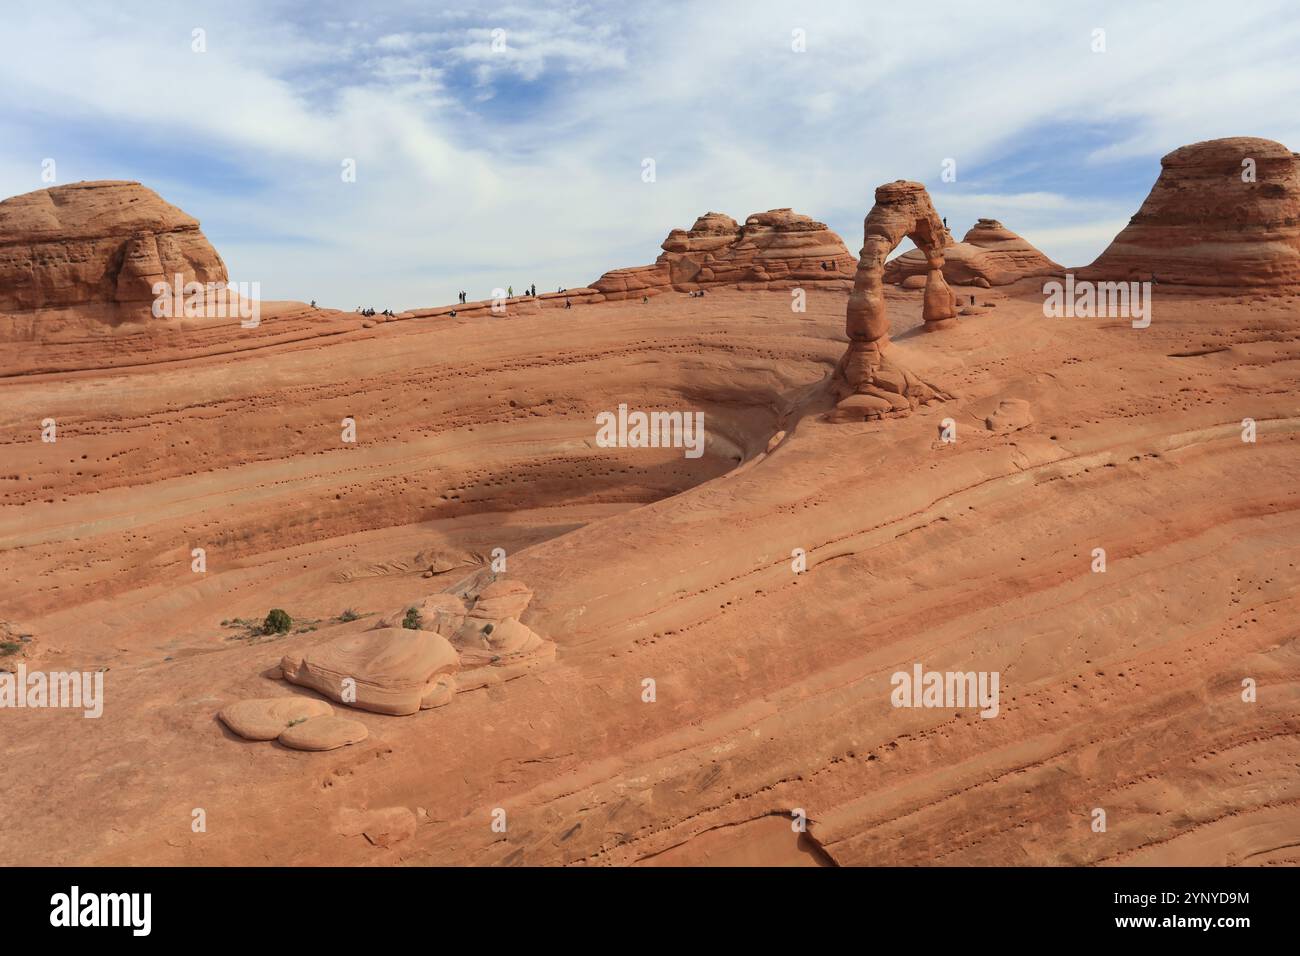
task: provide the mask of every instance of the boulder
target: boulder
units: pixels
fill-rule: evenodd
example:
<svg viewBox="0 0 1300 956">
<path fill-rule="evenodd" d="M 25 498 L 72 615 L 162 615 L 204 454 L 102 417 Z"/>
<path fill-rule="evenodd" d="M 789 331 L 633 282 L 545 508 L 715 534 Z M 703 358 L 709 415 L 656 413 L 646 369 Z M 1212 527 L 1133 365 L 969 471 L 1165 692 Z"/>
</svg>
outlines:
<svg viewBox="0 0 1300 956">
<path fill-rule="evenodd" d="M 510 580 L 498 580 L 489 584 L 479 592 L 468 615 L 473 618 L 491 621 L 497 621 L 507 618 L 518 618 L 528 606 L 533 597 L 533 591 L 522 582 Z"/>
<path fill-rule="evenodd" d="M 333 700 L 373 712 L 400 715 L 412 714 L 421 709 L 422 702 L 440 676 L 456 673 L 460 666 L 459 657 L 448 640 L 437 632 L 400 628 L 384 628 L 342 636 L 297 653 L 286 655 L 280 663 L 285 679 L 293 683 L 312 688 Z M 356 700 L 345 700 L 345 687 L 354 691 Z M 353 683 L 345 686 L 344 681 L 350 678 Z"/>
</svg>

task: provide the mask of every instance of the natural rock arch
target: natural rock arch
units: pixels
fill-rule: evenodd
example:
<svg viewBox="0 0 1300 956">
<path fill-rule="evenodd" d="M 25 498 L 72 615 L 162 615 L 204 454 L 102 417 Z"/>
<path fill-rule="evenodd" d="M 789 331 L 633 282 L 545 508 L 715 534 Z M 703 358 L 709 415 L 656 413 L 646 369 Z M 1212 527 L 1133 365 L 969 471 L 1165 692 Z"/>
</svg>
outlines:
<svg viewBox="0 0 1300 956">
<path fill-rule="evenodd" d="M 921 403 L 938 397 L 933 389 L 887 359 L 884 350 L 888 344 L 889 322 L 886 310 L 883 273 L 886 259 L 904 238 L 910 238 L 926 257 L 928 269 L 922 312 L 926 328 L 932 330 L 955 324 L 956 313 L 952 294 L 942 274 L 945 247 L 951 238 L 922 184 L 901 180 L 878 187 L 875 193 L 875 204 L 864 221 L 864 240 L 846 313 L 846 330 L 850 345 L 835 371 L 837 407 L 831 418 L 835 421 L 857 421 L 907 413 Z"/>
</svg>

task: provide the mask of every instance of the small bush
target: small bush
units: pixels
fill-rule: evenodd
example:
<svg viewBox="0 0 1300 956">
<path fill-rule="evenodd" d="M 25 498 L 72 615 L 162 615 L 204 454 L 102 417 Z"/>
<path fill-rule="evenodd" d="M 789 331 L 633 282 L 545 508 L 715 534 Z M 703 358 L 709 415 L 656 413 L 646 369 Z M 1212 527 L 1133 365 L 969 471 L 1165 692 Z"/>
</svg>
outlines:
<svg viewBox="0 0 1300 956">
<path fill-rule="evenodd" d="M 484 626 L 482 633 L 485 635 L 490 635 L 493 631 L 494 625 L 490 623 Z"/>
<path fill-rule="evenodd" d="M 361 616 L 355 609 L 349 608 L 343 611 L 338 617 L 337 620 L 342 623 L 354 621 L 360 618 Z"/>
<path fill-rule="evenodd" d="M 406 629 L 418 630 L 422 628 L 423 623 L 422 616 L 416 608 L 413 607 L 408 609 L 402 622 L 402 627 Z"/>
<path fill-rule="evenodd" d="M 21 648 L 21 644 L 14 642 L 7 642 L 0 642 L 0 656 L 7 656 L 15 653 Z"/>
<path fill-rule="evenodd" d="M 284 610 L 277 608 L 270 611 L 262 625 L 263 632 L 267 634 L 281 634 L 288 633 L 292 626 L 292 619 Z"/>
</svg>

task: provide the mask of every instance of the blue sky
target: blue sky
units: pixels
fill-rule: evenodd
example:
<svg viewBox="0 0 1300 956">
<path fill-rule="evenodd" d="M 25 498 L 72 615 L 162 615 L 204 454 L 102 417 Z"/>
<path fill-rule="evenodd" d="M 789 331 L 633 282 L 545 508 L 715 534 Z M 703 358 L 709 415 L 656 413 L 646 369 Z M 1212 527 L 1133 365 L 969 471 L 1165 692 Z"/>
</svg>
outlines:
<svg viewBox="0 0 1300 956">
<path fill-rule="evenodd" d="M 42 160 L 55 159 L 57 180 L 138 179 L 199 219 L 237 281 L 260 281 L 264 297 L 398 308 L 452 302 L 459 288 L 485 298 L 494 286 L 579 287 L 610 268 L 652 262 L 666 233 L 713 209 L 736 217 L 785 205 L 829 223 L 856 253 L 875 185 L 899 178 L 922 180 L 959 236 L 980 216 L 998 218 L 1067 266 L 1090 262 L 1134 212 L 1159 173 L 1158 157 L 1185 143 L 1229 135 L 1261 135 L 1300 150 L 1300 11 L 1287 2 L 968 3 L 783 2 L 483 4 L 225 1 L 211 3 L 5 2 L 0 47 L 0 195 L 42 189 Z M 344 159 L 356 160 L 356 182 L 341 180 Z M 956 181 L 940 178 L 946 158 L 956 161 Z M 641 179 L 646 157 L 657 164 L 654 183 Z M 193 51 L 195 29 L 204 30 L 206 52 Z M 1092 50 L 1097 29 L 1104 30 L 1105 52 Z"/>
</svg>

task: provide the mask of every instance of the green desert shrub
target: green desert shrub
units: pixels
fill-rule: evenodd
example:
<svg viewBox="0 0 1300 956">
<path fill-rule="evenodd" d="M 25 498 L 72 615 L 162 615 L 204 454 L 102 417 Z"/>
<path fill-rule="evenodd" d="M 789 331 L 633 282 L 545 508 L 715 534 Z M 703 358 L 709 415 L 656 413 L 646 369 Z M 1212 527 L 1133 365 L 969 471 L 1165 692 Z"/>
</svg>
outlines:
<svg viewBox="0 0 1300 956">
<path fill-rule="evenodd" d="M 288 633 L 292 626 L 292 619 L 283 609 L 275 608 L 270 611 L 264 621 L 262 627 L 263 632 L 267 634 L 281 634 Z"/>
<path fill-rule="evenodd" d="M 418 609 L 411 607 L 407 611 L 402 622 L 402 628 L 417 630 L 422 629 L 423 621 Z"/>
</svg>

